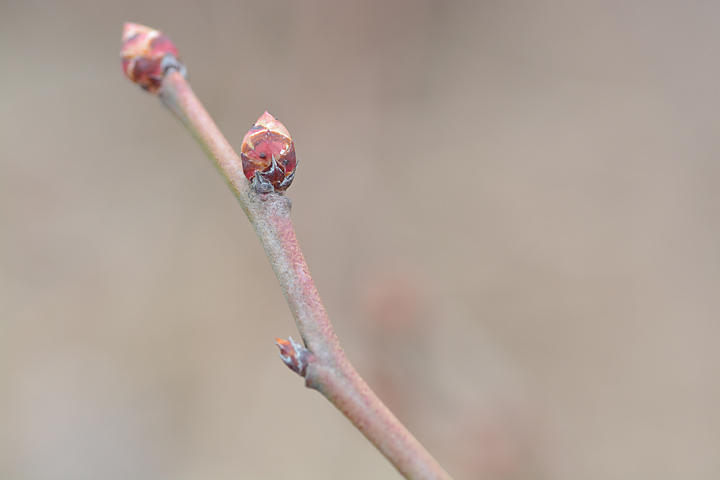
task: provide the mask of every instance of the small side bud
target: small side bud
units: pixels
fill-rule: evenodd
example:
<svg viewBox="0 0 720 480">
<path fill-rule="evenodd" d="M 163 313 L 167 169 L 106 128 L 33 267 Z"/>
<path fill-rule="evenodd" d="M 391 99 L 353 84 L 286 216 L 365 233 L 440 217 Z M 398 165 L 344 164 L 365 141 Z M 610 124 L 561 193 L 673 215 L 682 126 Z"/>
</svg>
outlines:
<svg viewBox="0 0 720 480">
<path fill-rule="evenodd" d="M 184 66 L 180 63 L 178 50 L 171 40 L 160 31 L 143 25 L 127 22 L 124 26 L 122 37 L 122 45 L 120 54 L 122 62 L 122 68 L 126 76 L 132 81 L 151 93 L 156 93 L 160 87 L 165 74 L 169 69 L 173 68 L 185 74 Z"/>
<path fill-rule="evenodd" d="M 283 124 L 266 111 L 246 134 L 243 140 L 241 148 L 241 156 L 244 174 L 259 193 L 284 192 L 294 179 L 297 162 L 293 141 L 288 131 Z"/>
<path fill-rule="evenodd" d="M 276 344 L 280 350 L 280 357 L 289 368 L 301 376 L 305 377 L 308 365 L 314 358 L 313 354 L 307 349 L 290 337 L 286 340 L 276 338 Z"/>
</svg>

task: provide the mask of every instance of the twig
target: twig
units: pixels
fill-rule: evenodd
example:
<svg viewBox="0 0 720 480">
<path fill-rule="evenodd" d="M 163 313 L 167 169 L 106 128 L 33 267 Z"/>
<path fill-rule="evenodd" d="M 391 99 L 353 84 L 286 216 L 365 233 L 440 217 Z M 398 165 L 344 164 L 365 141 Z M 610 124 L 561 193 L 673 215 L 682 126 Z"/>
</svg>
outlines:
<svg viewBox="0 0 720 480">
<path fill-rule="evenodd" d="M 184 68 L 179 61 L 177 50 L 168 39 L 157 30 L 134 24 L 126 24 L 123 36 L 123 67 L 130 78 L 152 93 L 157 93 L 163 104 L 175 114 L 195 138 L 205 153 L 214 163 L 235 195 L 257 233 L 282 289 L 305 345 L 296 342 L 277 339 L 283 361 L 304 378 L 307 387 L 318 390 L 346 416 L 391 462 L 407 479 L 451 479 L 447 473 L 377 397 L 349 362 L 335 334 L 301 251 L 291 221 L 291 202 L 281 192 L 257 188 L 244 174 L 242 161 L 229 144 L 190 87 L 184 75 Z"/>
</svg>

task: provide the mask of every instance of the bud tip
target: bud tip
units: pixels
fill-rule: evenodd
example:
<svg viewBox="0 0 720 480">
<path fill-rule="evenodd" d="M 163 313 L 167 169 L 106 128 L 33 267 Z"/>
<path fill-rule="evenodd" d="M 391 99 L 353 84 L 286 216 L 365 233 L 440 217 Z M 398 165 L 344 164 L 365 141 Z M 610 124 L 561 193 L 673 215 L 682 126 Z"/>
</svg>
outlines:
<svg viewBox="0 0 720 480">
<path fill-rule="evenodd" d="M 268 129 L 279 133 L 289 138 L 290 138 L 290 134 L 284 125 L 266 110 L 258 119 L 254 126 L 264 127 Z"/>
<path fill-rule="evenodd" d="M 131 38 L 141 33 L 149 33 L 153 31 L 152 28 L 144 25 L 131 22 L 125 22 L 123 26 L 122 41 L 125 42 Z"/>
</svg>

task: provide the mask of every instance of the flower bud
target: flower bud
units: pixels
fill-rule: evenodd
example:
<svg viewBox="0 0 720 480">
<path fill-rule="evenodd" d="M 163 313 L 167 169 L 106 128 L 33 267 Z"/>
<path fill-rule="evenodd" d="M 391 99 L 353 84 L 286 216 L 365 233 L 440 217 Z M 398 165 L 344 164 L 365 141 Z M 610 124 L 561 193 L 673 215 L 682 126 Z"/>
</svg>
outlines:
<svg viewBox="0 0 720 480">
<path fill-rule="evenodd" d="M 120 54 L 122 61 L 122 67 L 125 74 L 132 81 L 151 93 L 156 93 L 159 89 L 167 69 L 173 67 L 184 73 L 184 68 L 179 62 L 179 55 L 176 47 L 169 38 L 159 31 L 143 25 L 127 22 L 124 26 L 122 37 L 122 46 Z"/>
<path fill-rule="evenodd" d="M 293 141 L 284 125 L 266 111 L 246 134 L 242 142 L 241 151 L 242 166 L 246 177 L 251 181 L 253 186 L 258 193 L 282 192 L 291 184 L 294 177 L 297 161 Z"/>
</svg>

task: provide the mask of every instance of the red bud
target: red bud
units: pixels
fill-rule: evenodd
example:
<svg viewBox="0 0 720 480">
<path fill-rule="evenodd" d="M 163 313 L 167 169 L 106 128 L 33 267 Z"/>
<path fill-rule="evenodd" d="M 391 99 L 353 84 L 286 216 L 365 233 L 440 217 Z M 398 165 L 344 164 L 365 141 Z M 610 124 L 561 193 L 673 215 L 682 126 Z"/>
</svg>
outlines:
<svg viewBox="0 0 720 480">
<path fill-rule="evenodd" d="M 289 340 L 287 340 L 276 338 L 276 344 L 280 350 L 280 356 L 281 358 L 287 366 L 298 374 L 304 377 L 306 374 L 309 363 L 313 361 L 314 355 L 307 349 L 290 337 Z"/>
<path fill-rule="evenodd" d="M 291 184 L 294 177 L 297 161 L 293 141 L 284 125 L 266 111 L 246 134 L 241 147 L 241 156 L 244 173 L 258 192 L 265 193 L 276 191 L 282 192 Z"/>
<path fill-rule="evenodd" d="M 122 37 L 121 57 L 123 70 L 128 78 L 149 92 L 156 93 L 159 89 L 166 71 L 169 67 L 174 67 L 181 71 L 185 70 L 179 62 L 179 55 L 176 47 L 169 38 L 159 31 L 143 25 L 127 22 L 124 26 Z"/>
</svg>

